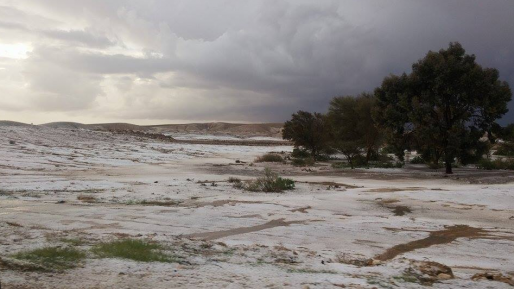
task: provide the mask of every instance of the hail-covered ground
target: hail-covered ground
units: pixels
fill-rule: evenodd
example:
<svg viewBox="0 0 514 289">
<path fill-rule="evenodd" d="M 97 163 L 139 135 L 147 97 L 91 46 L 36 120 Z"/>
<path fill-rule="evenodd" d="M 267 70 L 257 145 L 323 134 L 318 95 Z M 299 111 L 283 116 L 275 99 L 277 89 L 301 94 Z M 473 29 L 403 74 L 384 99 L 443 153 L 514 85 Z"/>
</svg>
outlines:
<svg viewBox="0 0 514 289">
<path fill-rule="evenodd" d="M 268 152 L 276 152 L 286 157 L 293 149 L 289 146 L 262 146 L 173 143 L 134 135 L 84 130 L 58 129 L 35 126 L 20 127 L 0 126 L 0 283 L 3 288 L 418 288 L 426 286 L 437 288 L 510 288 L 514 283 L 514 175 L 507 172 L 484 172 L 471 168 L 457 169 L 455 175 L 447 177 L 440 172 L 413 166 L 402 169 L 359 170 L 333 169 L 328 162 L 304 168 L 285 163 L 254 163 L 255 158 Z M 126 239 L 137 239 L 161 244 L 175 262 L 142 262 L 113 258 L 102 258 L 90 251 L 97 243 Z M 63 270 L 34 270 L 27 262 L 16 259 L 16 254 L 38 248 L 71 246 L 84 252 L 88 256 L 74 268 Z M 265 167 L 296 182 L 296 189 L 282 193 L 249 192 L 236 188 L 228 181 L 229 177 L 251 180 L 261 175 Z"/>
</svg>

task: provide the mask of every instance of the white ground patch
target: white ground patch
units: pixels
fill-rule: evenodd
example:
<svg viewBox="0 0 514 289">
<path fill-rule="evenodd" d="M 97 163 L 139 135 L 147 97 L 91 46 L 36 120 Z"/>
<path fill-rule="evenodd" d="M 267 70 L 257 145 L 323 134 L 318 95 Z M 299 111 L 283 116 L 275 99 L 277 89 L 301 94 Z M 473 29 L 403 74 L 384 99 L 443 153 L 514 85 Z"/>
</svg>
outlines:
<svg viewBox="0 0 514 289">
<path fill-rule="evenodd" d="M 501 272 L 507 275 L 514 271 L 514 189 L 512 184 L 471 184 L 444 178 L 408 176 L 408 169 L 371 170 L 360 173 L 336 173 L 325 167 L 309 170 L 281 164 L 267 165 L 297 181 L 295 190 L 284 193 L 249 193 L 234 188 L 226 181 L 231 175 L 245 180 L 258 176 L 266 164 L 251 164 L 256 157 L 267 152 L 290 152 L 292 147 L 229 146 L 167 143 L 125 135 L 79 130 L 54 129 L 41 127 L 0 127 L 0 257 L 9 258 L 14 252 L 44 246 L 64 245 L 58 238 L 79 238 L 87 241 L 80 249 L 87 250 L 98 241 L 129 236 L 159 241 L 172 247 L 172 251 L 185 256 L 187 264 L 143 263 L 113 259 L 99 259 L 91 254 L 82 266 L 62 273 L 25 272 L 17 270 L 0 270 L 0 283 L 18 288 L 187 288 L 303 288 L 337 288 L 342 285 L 351 288 L 420 288 L 420 284 L 408 282 L 403 276 L 413 260 L 432 260 L 452 267 L 457 278 L 433 284 L 435 288 L 508 288 L 508 284 L 491 281 L 472 281 L 470 276 L 480 272 Z M 342 254 L 353 260 L 373 258 L 394 246 L 427 238 L 433 232 L 455 225 L 465 225 L 489 231 L 488 238 L 458 238 L 454 241 L 409 251 L 377 266 L 357 266 L 340 262 Z M 224 236 L 209 242 L 189 240 L 189 236 L 219 236 L 221 231 Z M 399 205 L 408 207 L 413 212 L 397 217 L 392 210 Z M 202 244 L 220 249 L 212 254 L 202 251 Z M 184 249 L 183 242 L 198 249 L 193 253 Z M 336 188 L 331 182 L 341 184 Z"/>
</svg>

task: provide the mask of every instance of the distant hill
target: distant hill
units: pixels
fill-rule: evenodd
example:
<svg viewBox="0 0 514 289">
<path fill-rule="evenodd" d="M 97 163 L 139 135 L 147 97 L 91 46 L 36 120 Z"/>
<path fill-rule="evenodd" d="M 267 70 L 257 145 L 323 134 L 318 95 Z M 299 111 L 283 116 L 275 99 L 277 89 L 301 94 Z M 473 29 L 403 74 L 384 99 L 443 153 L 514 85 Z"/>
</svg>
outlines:
<svg viewBox="0 0 514 289">
<path fill-rule="evenodd" d="M 86 126 L 91 129 L 96 130 L 117 131 L 130 130 L 139 131 L 146 130 L 144 127 L 137 125 L 126 123 L 106 123 L 102 124 L 90 124 Z"/>
<path fill-rule="evenodd" d="M 53 122 L 51 123 L 42 124 L 41 126 L 56 128 L 75 129 L 79 129 L 102 130 L 109 131 L 124 130 L 145 130 L 145 128 L 140 126 L 126 123 L 116 123 L 94 124 L 85 124 L 73 122 Z"/>
<path fill-rule="evenodd" d="M 0 126 L 32 126 L 29 124 L 27 124 L 19 122 L 10 121 L 4 120 L 0 120 Z"/>
<path fill-rule="evenodd" d="M 41 126 L 56 128 L 78 129 L 80 128 L 87 129 L 88 127 L 89 126 L 81 123 L 71 122 L 53 122 L 51 123 L 42 124 Z"/>
<path fill-rule="evenodd" d="M 53 122 L 40 125 L 54 128 L 77 129 L 84 129 L 108 131 L 120 131 L 124 130 L 145 131 L 155 133 L 193 133 L 202 134 L 246 136 L 247 137 L 255 136 L 276 137 L 281 137 L 282 123 L 264 123 L 252 124 L 230 123 L 221 122 L 205 123 L 174 124 L 156 125 L 142 126 L 126 123 L 85 124 L 72 122 Z"/>
<path fill-rule="evenodd" d="M 201 123 L 179 124 L 145 126 L 146 129 L 153 132 L 164 133 L 188 133 L 211 134 L 223 134 L 243 136 L 259 136 L 280 137 L 283 124 L 281 123 L 270 123 L 248 124 L 229 123 L 219 122 L 215 122 L 213 123 Z"/>
</svg>

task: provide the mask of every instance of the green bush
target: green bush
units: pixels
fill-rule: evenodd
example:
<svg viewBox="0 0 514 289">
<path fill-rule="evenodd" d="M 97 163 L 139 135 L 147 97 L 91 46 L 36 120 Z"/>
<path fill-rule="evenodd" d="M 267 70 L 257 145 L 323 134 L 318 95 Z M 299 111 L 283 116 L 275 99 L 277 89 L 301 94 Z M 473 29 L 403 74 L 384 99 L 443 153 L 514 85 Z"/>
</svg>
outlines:
<svg viewBox="0 0 514 289">
<path fill-rule="evenodd" d="M 332 162 L 331 167 L 335 169 L 339 169 L 350 168 L 350 165 L 346 162 L 335 162 L 337 163 L 333 163 Z"/>
<path fill-rule="evenodd" d="M 275 153 L 268 153 L 266 154 L 261 156 L 255 159 L 255 162 L 276 162 L 280 163 L 284 161 L 284 159 L 279 155 Z"/>
<path fill-rule="evenodd" d="M 278 189 L 279 191 L 288 190 L 293 190 L 295 187 L 295 182 L 291 179 L 286 178 L 278 177 L 273 184 L 271 188 L 272 188 L 272 190 Z"/>
<path fill-rule="evenodd" d="M 319 154 L 314 157 L 308 152 L 305 150 L 295 148 L 291 154 L 291 162 L 293 166 L 304 167 L 309 166 L 313 166 L 316 162 L 317 161 L 326 161 L 330 160 L 330 154 L 335 152 L 329 152 L 327 147 L 323 152 L 325 152 L 323 154 Z"/>
<path fill-rule="evenodd" d="M 352 162 L 355 168 L 356 167 L 368 167 L 368 164 L 365 157 L 361 155 L 358 155 L 353 158 Z"/>
<path fill-rule="evenodd" d="M 296 158 L 306 158 L 311 157 L 311 154 L 305 150 L 297 148 L 295 148 L 291 154 L 291 157 Z"/>
<path fill-rule="evenodd" d="M 497 166 L 494 161 L 486 159 L 481 159 L 477 165 L 477 168 L 485 170 L 491 170 L 498 169 Z"/>
<path fill-rule="evenodd" d="M 245 184 L 238 185 L 238 188 L 242 188 L 242 189 L 254 192 L 281 192 L 287 190 L 293 190 L 295 187 L 295 182 L 290 179 L 279 177 L 277 173 L 272 172 L 269 168 L 266 168 L 263 176 L 256 179 L 252 181 L 250 181 Z"/>
<path fill-rule="evenodd" d="M 410 160 L 410 163 L 413 164 L 424 164 L 426 163 L 424 159 L 420 156 L 419 155 L 415 157 Z"/>
<path fill-rule="evenodd" d="M 400 162 L 380 162 L 376 163 L 370 163 L 370 167 L 375 168 L 402 168 L 404 165 L 404 163 Z"/>
<path fill-rule="evenodd" d="M 444 163 L 438 162 L 440 163 L 429 162 L 428 165 L 430 169 L 439 169 L 443 167 L 444 167 Z"/>
<path fill-rule="evenodd" d="M 504 161 L 500 159 L 495 160 L 483 159 L 478 163 L 477 168 L 485 170 L 514 170 L 514 160 L 506 160 Z"/>
<path fill-rule="evenodd" d="M 332 158 L 328 155 L 326 154 L 321 154 L 317 156 L 316 156 L 315 160 L 318 161 L 328 161 Z"/>
<path fill-rule="evenodd" d="M 245 185 L 241 180 L 241 179 L 233 177 L 230 177 L 228 180 L 229 183 L 233 184 L 233 187 L 237 189 L 243 189 Z"/>
<path fill-rule="evenodd" d="M 309 158 L 293 158 L 292 161 L 293 166 L 303 167 L 310 166 L 314 166 L 315 162 L 315 159 L 311 157 L 307 157 Z"/>
<path fill-rule="evenodd" d="M 397 149 L 392 145 L 387 145 L 385 146 L 379 151 L 383 154 L 395 154 L 397 153 Z"/>
<path fill-rule="evenodd" d="M 237 182 L 233 184 L 233 187 L 237 189 L 244 189 L 245 187 L 245 183 L 241 182 Z"/>
<path fill-rule="evenodd" d="M 375 161 L 386 162 L 395 160 L 382 150 L 372 150 L 370 151 L 369 160 L 371 161 Z M 364 157 L 364 154 L 363 155 Z"/>
<path fill-rule="evenodd" d="M 514 156 L 514 143 L 504 143 L 500 144 L 496 152 L 495 151 L 495 155 L 506 156 Z"/>
</svg>

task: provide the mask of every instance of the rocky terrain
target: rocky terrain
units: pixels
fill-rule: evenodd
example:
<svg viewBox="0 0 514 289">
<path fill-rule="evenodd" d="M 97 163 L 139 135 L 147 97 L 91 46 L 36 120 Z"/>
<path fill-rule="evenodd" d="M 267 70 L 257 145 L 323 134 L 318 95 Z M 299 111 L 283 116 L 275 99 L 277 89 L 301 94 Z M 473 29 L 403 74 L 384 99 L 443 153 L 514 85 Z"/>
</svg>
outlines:
<svg viewBox="0 0 514 289">
<path fill-rule="evenodd" d="M 131 134 L 89 130 L 77 125 L 16 126 L 3 124 L 0 128 L 0 283 L 2 289 L 11 288 L 425 288 L 511 288 L 514 284 L 514 175 L 508 172 L 485 172 L 470 168 L 457 169 L 454 176 L 446 177 L 440 172 L 414 166 L 401 169 L 377 169 L 363 170 L 333 169 L 328 162 L 311 167 L 295 167 L 288 163 L 254 163 L 255 158 L 269 152 L 275 152 L 285 157 L 293 150 L 290 146 L 222 144 L 177 142 Z M 153 251 L 166 257 L 151 262 L 110 257 L 97 253 L 100 244 L 125 240 L 138 240 L 160 245 Z M 233 186 L 229 177 L 250 180 L 262 175 L 265 167 L 294 180 L 296 189 L 280 193 L 248 192 Z M 54 267 L 24 257 L 32 250 L 47 247 L 78 250 L 77 262 L 68 268 Z"/>
</svg>

